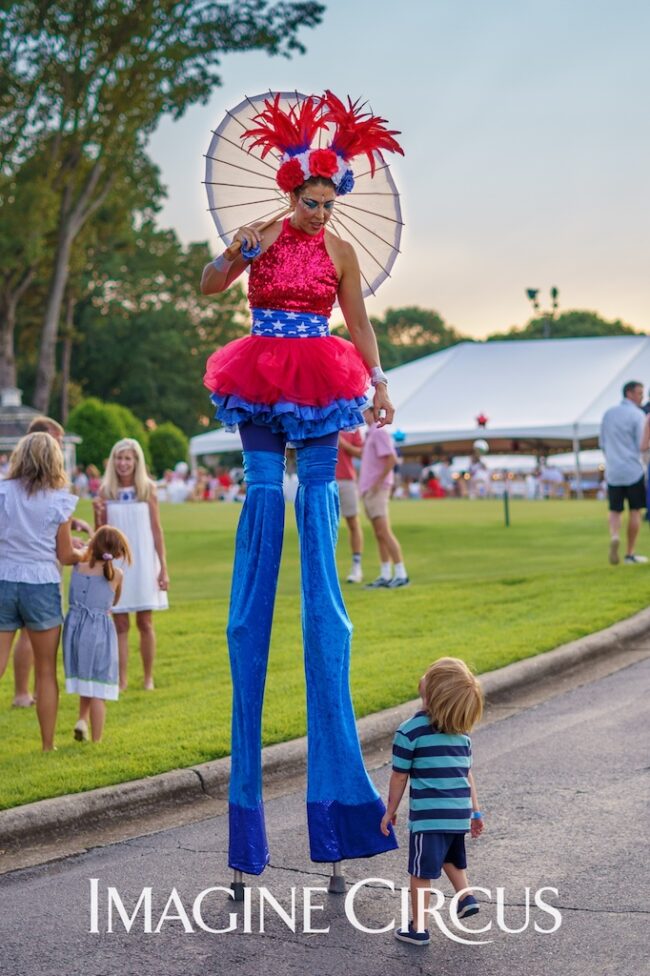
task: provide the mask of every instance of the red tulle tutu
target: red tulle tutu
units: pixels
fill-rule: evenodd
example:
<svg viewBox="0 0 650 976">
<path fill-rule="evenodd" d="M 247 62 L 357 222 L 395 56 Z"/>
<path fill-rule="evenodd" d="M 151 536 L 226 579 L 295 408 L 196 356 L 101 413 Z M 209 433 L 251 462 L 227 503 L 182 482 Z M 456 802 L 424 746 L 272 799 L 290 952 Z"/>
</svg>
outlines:
<svg viewBox="0 0 650 976">
<path fill-rule="evenodd" d="M 211 392 L 223 395 L 234 395 L 253 403 L 272 404 L 283 401 L 304 405 L 325 406 L 339 399 L 352 400 L 365 394 L 370 383 L 369 373 L 360 355 L 351 342 L 335 336 L 303 338 L 279 338 L 251 335 L 233 341 L 215 352 L 207 361 L 204 384 Z"/>
</svg>

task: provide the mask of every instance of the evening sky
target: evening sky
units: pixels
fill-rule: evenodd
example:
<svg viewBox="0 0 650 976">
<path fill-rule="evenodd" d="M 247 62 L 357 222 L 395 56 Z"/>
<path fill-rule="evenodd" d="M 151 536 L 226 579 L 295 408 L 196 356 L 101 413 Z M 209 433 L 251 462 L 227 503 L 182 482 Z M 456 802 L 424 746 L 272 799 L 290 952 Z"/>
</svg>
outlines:
<svg viewBox="0 0 650 976">
<path fill-rule="evenodd" d="M 361 95 L 399 130 L 406 155 L 393 161 L 393 172 L 401 192 L 406 228 L 393 276 L 368 303 L 369 313 L 379 315 L 388 306 L 417 305 L 434 309 L 462 332 L 479 337 L 526 321 L 530 311 L 524 289 L 539 286 L 543 302 L 553 284 L 559 288 L 561 308 L 589 308 L 645 331 L 650 329 L 650 129 L 648 125 L 650 4 L 643 0 L 369 0 L 328 0 L 322 26 L 301 32 L 308 53 L 289 60 L 253 53 L 227 55 L 222 61 L 223 84 L 205 106 L 196 106 L 177 122 L 164 119 L 149 145 L 169 194 L 158 224 L 174 228 L 183 242 L 208 239 L 216 254 L 222 249 L 209 215 L 203 185 L 203 155 L 226 108 L 267 89 Z"/>
</svg>

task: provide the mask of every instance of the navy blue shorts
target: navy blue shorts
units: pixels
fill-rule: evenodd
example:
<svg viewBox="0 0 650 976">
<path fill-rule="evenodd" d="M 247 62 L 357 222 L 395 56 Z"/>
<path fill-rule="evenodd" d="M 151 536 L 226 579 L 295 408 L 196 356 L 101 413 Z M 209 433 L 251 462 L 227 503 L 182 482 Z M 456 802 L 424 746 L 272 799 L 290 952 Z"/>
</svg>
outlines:
<svg viewBox="0 0 650 976">
<path fill-rule="evenodd" d="M 60 583 L 28 583 L 0 580 L 0 631 L 15 631 L 24 627 L 33 631 L 44 631 L 60 626 L 63 622 L 61 603 Z"/>
<path fill-rule="evenodd" d="M 631 485 L 616 486 L 608 484 L 608 492 L 609 510 L 615 512 L 623 512 L 624 508 L 624 503 L 626 499 L 630 510 L 640 510 L 647 507 L 646 490 L 644 476 L 639 481 Z"/>
<path fill-rule="evenodd" d="M 409 850 L 408 873 L 415 877 L 427 879 L 440 878 L 443 864 L 450 863 L 460 870 L 467 867 L 464 833 L 428 832 L 410 832 Z"/>
</svg>

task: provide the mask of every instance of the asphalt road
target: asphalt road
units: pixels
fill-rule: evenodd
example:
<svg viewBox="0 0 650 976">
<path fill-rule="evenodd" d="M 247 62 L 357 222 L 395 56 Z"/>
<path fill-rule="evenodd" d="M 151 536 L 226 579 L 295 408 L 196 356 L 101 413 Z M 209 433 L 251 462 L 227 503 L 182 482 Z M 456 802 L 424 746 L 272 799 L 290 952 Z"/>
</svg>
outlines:
<svg viewBox="0 0 650 976">
<path fill-rule="evenodd" d="M 486 820 L 484 837 L 469 844 L 469 880 L 490 892 L 479 894 L 481 913 L 466 923 L 469 930 L 491 925 L 483 934 L 460 933 L 451 925 L 447 908 L 450 891 L 445 880 L 437 884 L 446 899 L 438 920 L 432 920 L 432 945 L 420 949 L 396 942 L 391 934 L 361 932 L 345 914 L 353 906 L 357 923 L 373 929 L 388 925 L 400 912 L 399 887 L 407 882 L 405 850 L 345 865 L 349 885 L 372 878 L 383 879 L 361 885 L 355 897 L 312 894 L 311 928 L 329 932 L 304 932 L 305 888 L 325 887 L 328 874 L 307 859 L 303 796 L 296 792 L 269 800 L 266 817 L 273 862 L 251 891 L 250 932 L 244 932 L 245 914 L 220 891 L 205 894 L 199 919 L 212 928 L 227 928 L 232 911 L 237 929 L 220 935 L 202 930 L 193 917 L 193 903 L 204 889 L 230 884 L 226 861 L 227 819 L 223 816 L 110 845 L 52 863 L 7 874 L 0 878 L 0 976 L 336 976 L 379 976 L 385 972 L 438 976 L 636 976 L 647 971 L 650 903 L 646 826 L 648 810 L 648 699 L 650 660 L 645 660 L 482 727 L 473 738 L 475 775 Z M 108 887 L 114 887 L 129 915 L 144 888 L 151 886 L 151 927 L 161 929 L 147 934 L 142 910 L 127 934 L 117 909 L 113 908 L 113 932 L 108 932 Z M 288 912 L 286 921 L 267 907 L 263 934 L 259 932 L 261 884 Z M 535 892 L 544 887 L 558 889 L 541 897 L 561 914 L 561 926 L 550 932 L 557 919 L 534 903 Z M 92 933 L 91 879 L 97 879 L 96 933 Z M 389 772 L 385 766 L 374 773 L 379 790 L 385 795 Z M 295 932 L 290 929 L 292 887 L 296 889 Z M 404 809 L 398 831 L 401 843 L 406 840 Z M 175 888 L 179 899 L 164 910 Z M 526 914 L 526 889 L 530 890 L 531 910 Z M 169 917 L 186 912 L 187 920 Z M 467 941 L 453 941 L 450 931 Z"/>
</svg>

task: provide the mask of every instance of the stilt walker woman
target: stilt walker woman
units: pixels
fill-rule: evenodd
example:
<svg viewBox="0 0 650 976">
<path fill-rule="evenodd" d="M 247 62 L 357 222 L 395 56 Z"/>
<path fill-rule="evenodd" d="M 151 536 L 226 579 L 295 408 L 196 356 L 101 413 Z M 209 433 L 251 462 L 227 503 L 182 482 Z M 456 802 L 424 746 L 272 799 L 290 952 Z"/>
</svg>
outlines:
<svg viewBox="0 0 650 976">
<path fill-rule="evenodd" d="M 259 875 L 269 861 L 262 797 L 261 758 L 261 715 L 284 521 L 283 479 L 287 441 L 296 446 L 299 486 L 295 507 L 300 542 L 303 634 L 307 690 L 308 736 L 307 812 L 311 859 L 322 863 L 369 856 L 397 847 L 393 833 L 384 838 L 379 827 L 385 808 L 364 767 L 349 689 L 351 625 L 342 598 L 335 561 L 339 514 L 335 470 L 338 432 L 362 426 L 367 387 L 374 385 L 373 406 L 378 425 L 390 424 L 394 413 L 381 367 L 376 340 L 365 310 L 358 260 L 352 245 L 325 229 L 329 221 L 336 230 L 336 201 L 355 187 L 351 160 L 365 154 L 372 174 L 384 165 L 380 150 L 403 152 L 383 121 L 329 92 L 282 105 L 280 95 L 269 97 L 240 135 L 248 147 L 262 147 L 261 158 L 280 156 L 276 182 L 289 199 L 290 215 L 283 220 L 240 227 L 225 253 L 204 268 L 201 284 L 203 294 L 222 293 L 249 267 L 249 300 L 252 316 L 252 334 L 227 344 L 208 359 L 205 383 L 217 408 L 216 417 L 232 429 L 238 426 L 243 444 L 247 494 L 238 527 L 227 633 L 233 684 L 232 761 L 229 802 L 229 864 L 235 871 Z M 352 342 L 329 334 L 328 317 L 338 299 Z"/>
</svg>

